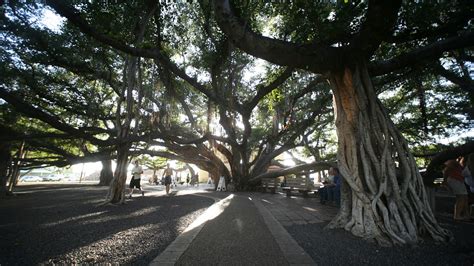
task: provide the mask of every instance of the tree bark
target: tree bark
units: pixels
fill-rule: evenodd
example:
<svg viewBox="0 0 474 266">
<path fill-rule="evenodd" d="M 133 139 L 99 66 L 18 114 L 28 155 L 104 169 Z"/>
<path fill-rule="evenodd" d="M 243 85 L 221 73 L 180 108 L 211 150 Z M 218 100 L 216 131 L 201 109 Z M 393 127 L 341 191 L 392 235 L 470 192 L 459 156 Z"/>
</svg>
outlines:
<svg viewBox="0 0 474 266">
<path fill-rule="evenodd" d="M 110 185 L 110 184 L 113 179 L 112 165 L 112 161 L 110 160 L 103 160 L 102 163 L 102 169 L 100 173 L 100 180 L 99 185 L 102 186 L 106 186 Z"/>
<path fill-rule="evenodd" d="M 121 95 L 124 97 L 125 106 L 123 109 L 125 116 L 123 123 L 120 120 L 122 99 L 119 100 L 118 107 L 116 111 L 118 130 L 117 138 L 118 142 L 117 147 L 117 165 L 115 170 L 113 179 L 110 185 L 108 193 L 106 197 L 105 203 L 124 203 L 125 199 L 125 187 L 127 176 L 127 170 L 129 162 L 128 159 L 130 151 L 131 143 L 125 140 L 130 136 L 131 130 L 131 122 L 134 117 L 134 104 L 133 91 L 137 84 L 136 79 L 138 59 L 131 56 L 128 56 L 126 60 L 124 78 L 126 82 Z M 139 125 L 135 125 L 137 128 Z"/>
<path fill-rule="evenodd" d="M 125 144 L 118 147 L 117 152 L 118 152 L 117 157 L 117 164 L 116 169 L 114 173 L 112 181 L 110 184 L 109 190 L 106 199 L 106 203 L 112 203 L 114 204 L 119 203 L 123 203 L 125 200 L 125 193 L 127 174 L 127 170 L 129 163 L 128 159 L 129 151 L 129 145 Z"/>
<path fill-rule="evenodd" d="M 16 160 L 14 161 L 12 173 L 11 173 L 8 186 L 7 193 L 7 194 L 12 195 L 13 191 L 13 187 L 17 184 L 20 173 L 21 160 L 24 159 L 26 152 L 25 145 L 25 141 L 22 141 L 22 142 L 18 151 L 18 154 Z"/>
<path fill-rule="evenodd" d="M 275 178 L 281 176 L 293 174 L 297 175 L 301 175 L 305 174 L 318 172 L 322 170 L 323 169 L 327 169 L 333 165 L 333 162 L 328 162 L 322 161 L 320 162 L 314 162 L 306 164 L 303 164 L 279 170 L 274 170 L 269 172 L 267 171 L 260 174 L 251 178 L 250 181 L 253 181 L 258 180 L 264 178 Z"/>
<path fill-rule="evenodd" d="M 356 63 L 351 67 L 346 67 L 343 71 L 330 73 L 330 82 L 333 90 L 338 140 L 338 163 L 344 182 L 341 194 L 342 205 L 339 213 L 328 226 L 331 228 L 342 227 L 356 235 L 365 238 L 374 239 L 383 245 L 416 243 L 423 232 L 429 233 L 434 240 L 445 241 L 452 238 L 450 232 L 440 227 L 435 218 L 428 202 L 423 181 L 405 140 L 396 128 L 378 99 L 373 87 L 365 63 Z"/>
<path fill-rule="evenodd" d="M 10 150 L 11 148 L 9 143 L 4 142 L 0 142 L 0 197 L 6 196 L 7 192 L 6 183 L 7 183 L 8 171 L 11 164 L 11 155 Z"/>
</svg>

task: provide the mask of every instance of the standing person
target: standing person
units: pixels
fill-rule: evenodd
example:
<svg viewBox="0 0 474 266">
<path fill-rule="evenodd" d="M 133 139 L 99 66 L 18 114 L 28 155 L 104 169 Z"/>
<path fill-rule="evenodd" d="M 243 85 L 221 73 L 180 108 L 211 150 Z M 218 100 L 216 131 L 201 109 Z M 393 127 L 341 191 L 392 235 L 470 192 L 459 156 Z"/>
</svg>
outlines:
<svg viewBox="0 0 474 266">
<path fill-rule="evenodd" d="M 167 168 L 164 170 L 163 175 L 165 179 L 164 181 L 166 188 L 166 195 L 169 195 L 170 185 L 172 181 L 172 179 L 173 169 L 171 168 L 169 163 L 167 163 Z"/>
<path fill-rule="evenodd" d="M 464 178 L 464 182 L 465 182 L 468 194 L 468 205 L 470 204 L 474 204 L 474 180 L 473 176 L 474 170 L 474 153 L 472 153 L 466 156 L 465 156 L 461 162 L 461 165 L 463 168 L 462 174 Z"/>
<path fill-rule="evenodd" d="M 444 179 L 443 181 L 443 185 L 448 186 L 453 193 L 454 193 L 456 197 L 456 201 L 454 209 L 454 220 L 464 220 L 468 217 L 464 217 L 463 215 L 467 215 L 468 204 L 468 200 L 466 187 L 464 184 L 464 178 L 462 174 L 462 168 L 460 164 L 455 160 L 449 160 L 445 162 L 445 167 L 443 170 L 443 175 Z"/>
<path fill-rule="evenodd" d="M 133 167 L 131 172 L 132 174 L 132 178 L 130 182 L 129 189 L 130 189 L 129 198 L 132 198 L 132 195 L 135 187 L 139 189 L 141 192 L 142 196 L 144 196 L 144 192 L 141 188 L 141 174 L 143 174 L 143 170 L 139 163 L 137 159 L 134 163 L 134 167 Z"/>
</svg>

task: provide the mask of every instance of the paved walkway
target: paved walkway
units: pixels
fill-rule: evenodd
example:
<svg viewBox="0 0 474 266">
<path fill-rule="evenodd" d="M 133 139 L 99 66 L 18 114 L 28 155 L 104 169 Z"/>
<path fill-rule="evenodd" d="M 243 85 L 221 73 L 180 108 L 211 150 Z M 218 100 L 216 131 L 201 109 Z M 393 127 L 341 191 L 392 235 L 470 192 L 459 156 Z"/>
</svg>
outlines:
<svg viewBox="0 0 474 266">
<path fill-rule="evenodd" d="M 181 234 L 167 249 L 154 259 L 151 265 L 316 265 L 312 259 L 296 242 L 283 227 L 295 224 L 321 223 L 329 221 L 336 214 L 337 210 L 334 206 L 321 205 L 318 199 L 295 197 L 288 198 L 281 194 L 247 193 L 234 193 L 215 192 L 209 193 L 194 194 L 198 196 L 214 198 L 215 203 Z M 181 191 L 177 193 L 186 193 L 186 191 Z"/>
</svg>

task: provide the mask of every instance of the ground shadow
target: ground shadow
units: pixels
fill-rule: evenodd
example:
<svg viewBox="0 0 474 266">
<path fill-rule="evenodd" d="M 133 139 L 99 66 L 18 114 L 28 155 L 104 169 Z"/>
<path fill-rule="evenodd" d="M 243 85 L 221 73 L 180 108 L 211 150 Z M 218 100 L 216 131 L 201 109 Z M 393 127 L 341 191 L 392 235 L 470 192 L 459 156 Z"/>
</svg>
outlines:
<svg viewBox="0 0 474 266">
<path fill-rule="evenodd" d="M 189 195 L 170 197 L 137 197 L 120 206 L 107 206 L 97 207 L 97 203 L 102 201 L 106 192 L 106 188 L 90 187 L 72 187 L 62 186 L 55 189 L 47 189 L 42 185 L 36 191 L 34 186 L 28 186 L 28 192 L 22 193 L 16 198 L 0 203 L 2 237 L 0 241 L 0 265 L 16 264 L 61 263 L 122 263 L 147 264 L 171 243 L 197 215 L 213 203 L 213 200 Z"/>
</svg>

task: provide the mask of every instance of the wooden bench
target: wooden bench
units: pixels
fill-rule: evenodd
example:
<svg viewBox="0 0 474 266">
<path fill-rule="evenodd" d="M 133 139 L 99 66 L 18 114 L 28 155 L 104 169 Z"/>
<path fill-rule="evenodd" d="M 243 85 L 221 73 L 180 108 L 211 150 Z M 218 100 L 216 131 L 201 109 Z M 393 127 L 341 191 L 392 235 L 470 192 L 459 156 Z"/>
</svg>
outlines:
<svg viewBox="0 0 474 266">
<path fill-rule="evenodd" d="M 287 197 L 290 197 L 292 191 L 297 191 L 303 195 L 303 197 L 308 197 L 308 193 L 313 191 L 317 191 L 309 178 L 303 177 L 297 177 L 293 178 L 289 177 L 290 178 L 286 178 L 286 182 L 284 187 L 282 188 L 286 193 Z"/>
<path fill-rule="evenodd" d="M 276 189 L 278 185 L 277 178 L 262 178 L 261 183 L 262 192 L 265 192 L 269 190 L 272 194 L 274 194 L 276 193 Z"/>
</svg>

